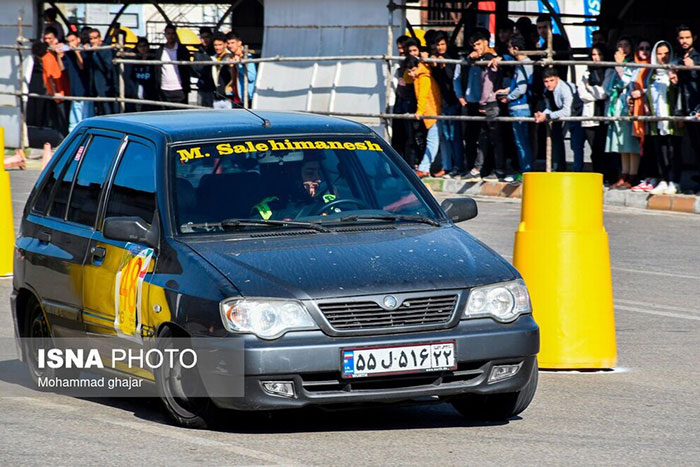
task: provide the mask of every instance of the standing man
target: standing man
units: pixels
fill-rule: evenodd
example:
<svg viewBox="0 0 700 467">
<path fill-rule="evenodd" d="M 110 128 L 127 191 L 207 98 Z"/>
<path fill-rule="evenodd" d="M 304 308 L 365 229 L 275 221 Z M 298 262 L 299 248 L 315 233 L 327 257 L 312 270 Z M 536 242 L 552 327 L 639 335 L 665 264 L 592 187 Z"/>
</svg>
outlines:
<svg viewBox="0 0 700 467">
<path fill-rule="evenodd" d="M 44 28 L 43 32 L 45 35 L 48 28 L 53 28 L 57 41 L 61 43 L 64 42 L 65 38 L 63 28 L 60 23 L 57 22 L 57 10 L 53 7 L 45 10 L 43 14 Z"/>
<path fill-rule="evenodd" d="M 244 98 L 243 99 L 246 79 L 248 84 L 247 94 L 248 107 L 250 107 L 254 93 L 257 74 L 255 63 L 237 64 L 233 69 L 234 81 L 237 85 L 234 89 L 234 102 L 238 103 L 242 105 Z M 244 45 L 239 35 L 236 32 L 232 31 L 226 35 L 227 39 L 227 47 L 234 60 L 240 60 L 244 58 Z M 251 54 L 248 54 L 247 59 L 253 58 Z M 240 102 L 235 102 L 237 98 Z"/>
<path fill-rule="evenodd" d="M 496 49 L 500 57 L 502 57 L 508 54 L 508 45 L 512 36 L 513 36 L 515 26 L 515 22 L 509 19 L 505 19 L 504 21 L 499 22 L 497 32 Z"/>
<path fill-rule="evenodd" d="M 528 102 L 528 89 L 531 85 L 533 70 L 532 61 L 522 53 L 526 46 L 524 37 L 518 33 L 511 37 L 508 44 L 508 53 L 522 64 L 514 67 L 514 74 L 509 87 L 498 91 L 497 95 L 502 103 L 507 103 L 510 117 L 531 117 L 531 112 Z M 522 181 L 522 173 L 532 171 L 532 150 L 530 142 L 529 129 L 529 122 L 512 122 L 513 133 L 515 144 L 519 159 L 519 166 L 520 172 L 515 181 Z"/>
<path fill-rule="evenodd" d="M 395 66 L 392 82 L 395 90 L 395 98 L 392 113 L 397 114 L 409 113 L 410 94 L 413 95 L 413 90 L 408 88 L 403 78 L 404 71 L 404 61 L 399 61 Z M 408 129 L 406 120 L 400 119 L 394 119 L 392 122 L 391 145 L 405 160 L 405 155 L 408 138 Z M 410 38 L 405 35 L 401 35 L 396 41 L 397 52 L 400 56 L 404 56 L 405 44 Z"/>
<path fill-rule="evenodd" d="M 439 120 L 438 125 L 440 137 L 440 150 L 442 157 L 443 170 L 448 171 L 447 178 L 460 177 L 466 174 L 465 168 L 461 127 L 461 123 L 457 121 Z M 433 73 L 438 83 L 442 100 L 442 115 L 459 115 L 461 106 L 455 93 L 454 84 L 455 64 L 440 63 L 435 65 Z M 457 58 L 448 51 L 448 35 L 443 31 L 438 31 L 435 36 L 436 58 L 447 59 Z"/>
<path fill-rule="evenodd" d="M 102 50 L 93 50 L 88 53 L 88 64 L 90 83 L 90 91 L 92 96 L 101 97 L 116 97 L 118 86 L 118 74 L 113 62 L 115 55 L 114 49 L 106 49 Z M 106 115 L 118 112 L 116 102 L 94 102 L 94 113 L 97 115 Z M 94 28 L 89 31 L 90 48 L 95 48 L 103 46 L 103 40 L 100 31 Z"/>
<path fill-rule="evenodd" d="M 485 68 L 474 65 L 465 65 L 461 64 L 456 66 L 453 81 L 455 93 L 461 106 L 461 114 L 469 116 L 483 116 L 479 111 L 482 92 L 482 74 Z M 465 176 L 467 181 L 477 181 L 481 179 L 480 173 L 484 163 L 484 152 L 478 143 L 483 121 L 466 121 L 463 130 L 466 164 L 466 168 L 471 170 Z M 479 28 L 472 34 L 471 39 L 485 40 L 487 44 L 490 37 L 488 30 Z M 473 61 L 477 55 L 472 44 L 472 50 L 468 56 L 468 61 Z M 466 90 L 463 84 L 463 76 L 466 84 Z"/>
<path fill-rule="evenodd" d="M 555 171 L 566 171 L 566 167 L 564 137 L 565 128 L 562 122 L 556 120 L 562 117 L 568 117 L 572 115 L 572 108 L 574 101 L 574 95 L 571 87 L 566 82 L 559 78 L 558 73 L 556 68 L 545 68 L 543 75 L 543 83 L 545 90 L 544 94 L 546 109 L 542 112 L 537 112 L 534 114 L 536 123 L 551 122 L 552 128 L 552 169 Z"/>
<path fill-rule="evenodd" d="M 70 96 L 70 82 L 63 61 L 67 47 L 58 41 L 57 36 L 57 31 L 52 27 L 46 27 L 43 38 L 48 48 L 48 52 L 42 59 L 42 64 L 44 68 L 44 80 L 49 95 L 62 96 Z M 68 135 L 68 115 L 69 105 L 63 100 L 59 99 L 55 99 L 55 104 L 49 107 L 52 114 L 53 127 L 63 135 Z"/>
<path fill-rule="evenodd" d="M 406 161 L 411 167 L 415 169 L 425 151 L 425 146 L 426 142 L 425 138 L 426 134 L 424 130 L 425 126 L 422 121 L 412 120 L 403 120 L 406 122 L 407 140 L 403 154 Z M 406 59 L 401 64 L 403 71 L 402 79 L 405 85 L 406 109 L 408 113 L 415 113 L 417 108 L 417 103 L 414 83 L 413 79 L 406 71 Z M 404 44 L 404 55 L 407 59 L 410 56 L 419 58 L 421 54 L 419 43 L 414 38 L 408 38 Z"/>
<path fill-rule="evenodd" d="M 214 96 L 215 87 L 212 78 L 212 67 L 205 65 L 193 66 L 194 72 L 198 77 L 197 86 L 197 102 L 199 106 L 212 107 L 215 99 Z M 215 53 L 213 45 L 213 34 L 211 28 L 202 26 L 199 30 L 199 35 L 201 43 L 194 55 L 194 61 L 206 61 L 210 60 L 214 57 Z"/>
<path fill-rule="evenodd" d="M 680 71 L 671 74 L 672 82 L 677 83 L 678 89 L 680 93 L 680 100 L 682 108 L 677 110 L 683 115 L 700 117 L 700 71 L 696 70 L 691 70 L 687 71 Z M 677 27 L 677 38 L 680 48 L 680 52 L 676 65 L 693 66 L 700 65 L 700 54 L 694 47 L 694 33 L 690 27 L 686 25 L 681 25 Z M 686 128 L 696 159 L 696 164 L 700 165 L 700 123 L 686 123 Z M 697 182 L 700 182 L 700 177 L 697 175 L 692 178 Z"/>
<path fill-rule="evenodd" d="M 531 94 L 532 111 L 544 108 L 544 84 L 543 67 L 534 67 Z M 540 14 L 536 20 L 536 28 L 539 39 L 537 49 L 546 51 L 549 32 L 552 31 L 552 19 L 550 15 L 546 14 Z M 563 60 L 569 59 L 570 43 L 559 34 L 553 34 L 553 49 L 556 53 L 556 59 Z M 545 150 L 546 132 L 544 126 L 538 126 L 535 141 L 537 149 L 536 153 L 538 157 L 544 157 Z M 568 69 L 566 66 L 558 65 L 556 67 L 559 79 L 566 80 Z"/>
<path fill-rule="evenodd" d="M 211 72 L 212 84 L 214 88 L 212 95 L 214 96 L 213 107 L 215 108 L 232 109 L 232 103 L 227 94 L 227 88 L 232 89 L 230 85 L 232 79 L 231 70 L 233 65 L 223 65 L 219 66 L 211 66 Z M 213 59 L 219 62 L 232 60 L 232 56 L 227 49 L 227 44 L 226 35 L 218 31 L 213 37 L 213 46 L 215 54 Z"/>
<path fill-rule="evenodd" d="M 70 51 L 66 52 L 63 60 L 65 71 L 68 75 L 70 81 L 71 95 L 83 97 L 87 95 L 88 80 L 87 69 L 81 50 L 75 50 L 81 48 L 81 42 L 78 33 L 74 31 L 69 31 L 66 38 L 70 47 Z M 88 101 L 71 101 L 70 107 L 68 131 L 72 131 L 80 121 L 93 115 L 93 103 Z"/>
<path fill-rule="evenodd" d="M 161 100 L 165 102 L 182 103 L 188 103 L 187 97 L 191 89 L 190 84 L 190 66 L 182 65 L 163 64 L 156 72 L 156 83 L 160 93 Z M 164 32 L 166 43 L 159 48 L 156 57 L 165 62 L 174 61 L 190 61 L 190 54 L 186 47 L 179 42 L 175 25 L 168 23 L 165 28 Z"/>
<path fill-rule="evenodd" d="M 136 84 L 136 95 L 138 99 L 157 101 L 159 98 L 159 93 L 156 84 L 156 69 L 160 70 L 156 65 L 134 64 L 131 70 L 132 72 L 131 80 Z M 150 49 L 150 45 L 146 37 L 138 37 L 136 47 L 136 59 L 145 60 L 150 60 L 154 59 Z M 158 110 L 160 107 L 152 104 L 140 104 L 136 107 L 138 111 L 147 111 Z"/>
<path fill-rule="evenodd" d="M 481 177 L 491 180 L 504 180 L 506 176 L 502 128 L 501 122 L 488 120 L 481 125 L 479 137 L 479 143 L 484 159 L 481 169 Z M 496 65 L 490 65 L 485 67 L 478 67 L 481 71 L 481 95 L 479 101 L 479 115 L 485 116 L 490 119 L 498 117 L 501 113 L 497 99 L 497 91 L 501 89 L 502 81 L 502 74 Z M 468 60 L 473 61 L 485 60 L 492 61 L 497 57 L 497 53 L 489 44 L 489 38 L 482 32 L 478 32 L 469 37 L 474 51 L 469 55 Z"/>
</svg>

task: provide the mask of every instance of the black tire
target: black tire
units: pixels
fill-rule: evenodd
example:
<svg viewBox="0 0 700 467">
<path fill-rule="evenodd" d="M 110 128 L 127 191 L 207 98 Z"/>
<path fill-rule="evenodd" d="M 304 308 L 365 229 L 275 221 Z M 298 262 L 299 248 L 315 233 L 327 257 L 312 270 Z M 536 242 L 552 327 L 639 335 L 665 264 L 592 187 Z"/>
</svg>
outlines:
<svg viewBox="0 0 700 467">
<path fill-rule="evenodd" d="M 212 401 L 207 397 L 189 397 L 187 392 L 192 393 L 192 389 L 182 386 L 187 384 L 201 385 L 201 381 L 195 369 L 187 371 L 177 365 L 172 368 L 164 364 L 155 370 L 155 379 L 161 407 L 170 420 L 179 426 L 187 428 L 200 429 L 206 428 L 211 424 L 214 407 Z M 170 328 L 165 327 L 158 336 L 158 349 L 174 348 L 175 344 L 173 339 L 175 336 Z M 197 389 L 196 393 L 201 395 L 201 390 Z"/>
<path fill-rule="evenodd" d="M 521 391 L 509 393 L 501 393 L 481 395 L 482 394 L 467 394 L 453 399 L 451 403 L 456 410 L 466 418 L 471 419 L 490 421 L 505 421 L 519 414 L 525 410 L 533 400 L 538 383 L 538 366 L 536 361 L 527 384 Z"/>
<path fill-rule="evenodd" d="M 39 390 L 49 390 L 39 384 L 39 378 L 51 379 L 56 378 L 74 378 L 78 377 L 80 373 L 80 369 L 65 369 L 39 368 L 37 360 L 37 354 L 39 349 L 49 349 L 54 347 L 53 340 L 47 320 L 41 306 L 34 296 L 28 300 L 25 310 L 27 317 L 24 338 L 22 339 L 23 351 L 25 360 L 30 376 Z"/>
</svg>

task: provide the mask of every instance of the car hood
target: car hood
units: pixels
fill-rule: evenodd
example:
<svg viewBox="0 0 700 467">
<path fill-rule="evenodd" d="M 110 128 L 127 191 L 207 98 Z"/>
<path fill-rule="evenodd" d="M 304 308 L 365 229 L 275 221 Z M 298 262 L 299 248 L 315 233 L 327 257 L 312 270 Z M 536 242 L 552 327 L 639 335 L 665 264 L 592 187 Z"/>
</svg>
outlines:
<svg viewBox="0 0 700 467">
<path fill-rule="evenodd" d="M 418 226 L 379 231 L 294 235 L 276 237 L 215 240 L 200 240 L 187 242 L 192 249 L 222 273 L 244 296 L 307 299 L 386 293 L 394 293 L 461 288 L 515 279 L 517 273 L 512 266 L 495 252 L 459 228 L 452 226 L 437 228 Z"/>
</svg>

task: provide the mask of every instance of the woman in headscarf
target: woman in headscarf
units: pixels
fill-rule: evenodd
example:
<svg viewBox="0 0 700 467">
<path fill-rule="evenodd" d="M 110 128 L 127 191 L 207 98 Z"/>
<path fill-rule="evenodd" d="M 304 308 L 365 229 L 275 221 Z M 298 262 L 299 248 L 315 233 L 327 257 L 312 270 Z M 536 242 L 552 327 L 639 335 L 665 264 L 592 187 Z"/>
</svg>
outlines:
<svg viewBox="0 0 700 467">
<path fill-rule="evenodd" d="M 636 68 L 631 88 L 629 100 L 630 116 L 641 116 L 649 114 L 645 97 L 646 83 L 650 70 L 649 68 Z M 646 126 L 645 122 L 637 121 L 632 122 L 634 136 L 639 139 L 640 147 L 640 156 L 634 155 L 631 160 L 630 177 L 630 183 L 636 192 L 642 190 L 647 186 L 646 180 L 638 184 L 639 180 L 637 176 L 641 160 L 640 158 L 645 155 L 645 146 Z M 646 40 L 641 40 L 637 46 L 634 59 L 635 63 L 639 63 L 650 64 L 651 43 Z"/>
<path fill-rule="evenodd" d="M 654 194 L 675 194 L 680 190 L 679 186 L 682 162 L 681 141 L 682 131 L 675 122 L 664 121 L 650 123 L 649 127 L 650 139 L 653 145 L 660 176 L 660 181 L 654 186 L 653 180 L 648 180 L 646 191 L 650 191 Z M 650 115 L 662 117 L 671 116 L 677 99 L 677 89 L 673 81 L 673 73 L 667 69 L 654 69 L 648 76 L 646 81 L 647 99 Z M 651 57 L 653 64 L 668 64 L 673 62 L 673 49 L 670 43 L 664 41 L 660 41 L 655 44 Z"/>
<path fill-rule="evenodd" d="M 610 186 L 610 189 L 627 189 L 631 188 L 632 173 L 635 178 L 639 164 L 639 155 L 641 151 L 638 137 L 633 136 L 633 124 L 629 121 L 614 121 L 609 125 L 606 143 L 606 153 L 621 153 L 621 177 L 617 182 Z M 606 91 L 609 97 L 609 103 L 607 115 L 613 117 L 625 116 L 629 115 L 630 109 L 628 102 L 631 90 L 631 85 L 634 81 L 635 69 L 624 65 L 633 59 L 631 39 L 625 37 L 618 39 L 617 48 L 613 58 L 620 65 L 614 68 L 615 72 Z"/>
<path fill-rule="evenodd" d="M 589 66 L 582 76 L 578 89 L 579 96 L 584 103 L 582 116 L 605 116 L 606 110 L 607 95 L 606 90 L 609 86 L 615 72 L 612 68 L 593 66 Z M 591 148 L 591 158 L 593 171 L 607 176 L 605 160 L 605 147 L 607 131 L 607 122 L 591 121 L 583 121 L 582 126 L 584 130 L 585 138 Z M 599 43 L 592 46 L 590 56 L 591 60 L 595 62 L 607 61 L 607 51 L 603 44 Z M 581 152 L 583 152 L 584 141 L 580 141 Z"/>
</svg>

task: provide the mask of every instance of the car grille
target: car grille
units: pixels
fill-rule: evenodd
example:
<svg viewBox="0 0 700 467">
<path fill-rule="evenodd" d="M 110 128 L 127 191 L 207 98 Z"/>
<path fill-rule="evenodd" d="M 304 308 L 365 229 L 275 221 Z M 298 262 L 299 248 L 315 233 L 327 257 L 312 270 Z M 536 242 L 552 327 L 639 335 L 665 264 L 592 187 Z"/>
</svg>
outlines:
<svg viewBox="0 0 700 467">
<path fill-rule="evenodd" d="M 370 300 L 363 301 L 318 303 L 319 308 L 332 327 L 338 330 L 360 330 L 382 328 L 392 328 L 408 326 L 419 326 L 443 324 L 450 320 L 458 298 L 458 295 L 443 295 L 439 296 L 430 296 L 406 298 L 396 309 L 386 310 L 374 301 Z"/>
</svg>

